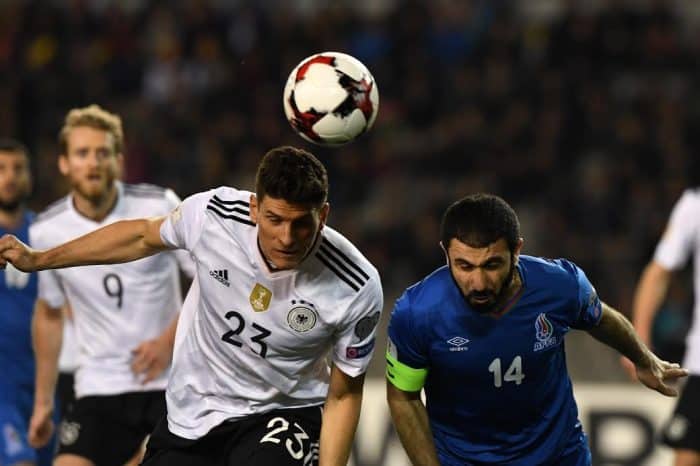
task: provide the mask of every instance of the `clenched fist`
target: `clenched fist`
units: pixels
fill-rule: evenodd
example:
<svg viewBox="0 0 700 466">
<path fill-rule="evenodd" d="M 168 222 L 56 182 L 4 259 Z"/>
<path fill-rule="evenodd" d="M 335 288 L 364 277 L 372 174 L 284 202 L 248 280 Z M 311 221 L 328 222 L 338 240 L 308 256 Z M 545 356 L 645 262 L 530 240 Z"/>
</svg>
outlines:
<svg viewBox="0 0 700 466">
<path fill-rule="evenodd" d="M 0 268 L 4 269 L 7 263 L 11 263 L 16 269 L 26 272 L 32 272 L 37 270 L 37 261 L 38 251 L 31 248 L 14 236 L 7 234 L 0 237 Z"/>
</svg>

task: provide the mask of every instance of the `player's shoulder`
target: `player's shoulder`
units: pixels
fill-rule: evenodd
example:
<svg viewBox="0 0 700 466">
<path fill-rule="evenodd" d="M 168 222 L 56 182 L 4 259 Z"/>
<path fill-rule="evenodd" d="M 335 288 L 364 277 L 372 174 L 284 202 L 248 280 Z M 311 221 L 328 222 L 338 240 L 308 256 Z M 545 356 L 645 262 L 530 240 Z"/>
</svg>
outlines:
<svg viewBox="0 0 700 466">
<path fill-rule="evenodd" d="M 161 199 L 165 197 L 169 189 L 167 188 L 152 184 L 146 183 L 138 183 L 134 184 L 130 183 L 123 183 L 123 191 L 125 196 L 141 198 Z"/>
<path fill-rule="evenodd" d="M 524 255 L 519 255 L 519 266 L 527 287 L 531 288 L 536 287 L 541 287 L 551 289 L 565 289 L 567 284 L 574 286 L 577 282 L 580 269 L 574 262 L 564 258 L 555 258 L 557 259 Z"/>
<path fill-rule="evenodd" d="M 696 209 L 700 208 L 700 187 L 692 187 L 684 190 L 676 202 L 676 206 L 682 206 L 691 209 Z"/>
<path fill-rule="evenodd" d="M 50 226 L 54 223 L 70 212 L 70 196 L 68 195 L 62 197 L 48 205 L 45 209 L 37 214 L 34 218 L 30 228 L 31 232 L 39 231 Z"/>
<path fill-rule="evenodd" d="M 245 190 L 240 190 L 236 188 L 228 186 L 221 186 L 205 192 L 203 193 L 207 196 L 208 200 L 213 200 L 223 205 L 236 205 L 243 206 L 248 210 L 250 206 L 250 199 L 252 192 Z"/>
<path fill-rule="evenodd" d="M 353 290 L 353 294 L 369 286 L 381 290 L 381 286 L 379 273 L 373 265 L 352 242 L 339 232 L 330 227 L 326 226 L 322 230 L 318 246 L 314 254 L 324 267 L 331 271 L 338 280 L 342 282 L 344 287 Z"/>
<path fill-rule="evenodd" d="M 435 306 L 444 303 L 445 298 L 450 295 L 455 285 L 449 269 L 446 265 L 437 269 L 418 282 L 408 287 L 404 292 L 400 299 L 405 305 L 405 307 L 417 312 L 431 309 Z"/>
<path fill-rule="evenodd" d="M 180 202 L 180 199 L 172 189 L 156 185 L 145 183 L 134 184 L 118 182 L 120 193 L 125 211 L 123 212 L 128 212 L 127 216 L 142 216 L 165 215 L 172 211 Z"/>
<path fill-rule="evenodd" d="M 219 222 L 230 227 L 233 226 L 241 226 L 251 227 L 255 226 L 250 217 L 250 200 L 251 192 L 227 186 L 223 186 L 201 193 L 200 192 L 201 200 L 207 213 Z"/>
</svg>

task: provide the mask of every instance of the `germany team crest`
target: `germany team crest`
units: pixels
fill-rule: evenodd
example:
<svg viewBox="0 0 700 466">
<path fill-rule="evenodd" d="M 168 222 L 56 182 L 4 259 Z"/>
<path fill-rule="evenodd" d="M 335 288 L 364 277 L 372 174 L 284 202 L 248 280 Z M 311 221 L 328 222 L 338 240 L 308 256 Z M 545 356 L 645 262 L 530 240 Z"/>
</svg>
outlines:
<svg viewBox="0 0 700 466">
<path fill-rule="evenodd" d="M 290 327 L 296 331 L 301 333 L 309 331 L 315 326 L 317 319 L 316 313 L 311 308 L 304 305 L 297 305 L 288 312 L 287 321 Z"/>
<path fill-rule="evenodd" d="M 252 307 L 255 312 L 262 312 L 267 310 L 270 304 L 272 296 L 272 292 L 261 284 L 257 283 L 253 289 L 250 294 L 249 301 Z"/>
</svg>

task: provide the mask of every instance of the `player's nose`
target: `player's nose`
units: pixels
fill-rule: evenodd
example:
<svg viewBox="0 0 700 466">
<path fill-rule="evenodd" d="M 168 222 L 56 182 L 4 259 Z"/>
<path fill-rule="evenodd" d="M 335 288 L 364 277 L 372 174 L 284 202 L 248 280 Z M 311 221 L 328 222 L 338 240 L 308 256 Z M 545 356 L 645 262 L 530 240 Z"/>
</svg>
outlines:
<svg viewBox="0 0 700 466">
<path fill-rule="evenodd" d="M 285 247 L 290 247 L 294 245 L 295 241 L 294 233 L 291 224 L 284 224 L 281 228 L 279 239 L 281 244 Z"/>
<path fill-rule="evenodd" d="M 476 292 L 486 292 L 488 287 L 487 284 L 486 276 L 483 270 L 478 268 L 473 271 L 470 277 L 471 285 L 472 290 Z"/>
<path fill-rule="evenodd" d="M 99 167 L 101 163 L 101 158 L 99 154 L 95 151 L 94 150 L 89 152 L 87 159 L 87 166 L 93 169 Z"/>
</svg>

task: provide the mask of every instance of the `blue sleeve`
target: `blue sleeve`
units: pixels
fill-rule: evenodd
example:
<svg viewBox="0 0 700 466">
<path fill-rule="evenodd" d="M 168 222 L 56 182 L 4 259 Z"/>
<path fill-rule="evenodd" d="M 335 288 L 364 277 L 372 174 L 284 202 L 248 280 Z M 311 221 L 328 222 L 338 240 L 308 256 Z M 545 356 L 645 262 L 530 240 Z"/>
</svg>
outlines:
<svg viewBox="0 0 700 466">
<path fill-rule="evenodd" d="M 418 369 L 427 368 L 428 364 L 427 352 L 424 347 L 420 332 L 415 327 L 414 314 L 410 304 L 409 294 L 406 291 L 397 301 L 391 315 L 388 331 L 388 352 L 396 359 L 400 362 L 412 368 Z"/>
<path fill-rule="evenodd" d="M 571 319 L 570 324 L 572 328 L 584 330 L 589 329 L 598 325 L 602 316 L 602 304 L 595 289 L 586 276 L 582 269 L 572 263 L 568 263 L 576 280 L 577 290 L 577 294 Z"/>
</svg>

